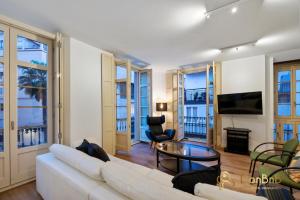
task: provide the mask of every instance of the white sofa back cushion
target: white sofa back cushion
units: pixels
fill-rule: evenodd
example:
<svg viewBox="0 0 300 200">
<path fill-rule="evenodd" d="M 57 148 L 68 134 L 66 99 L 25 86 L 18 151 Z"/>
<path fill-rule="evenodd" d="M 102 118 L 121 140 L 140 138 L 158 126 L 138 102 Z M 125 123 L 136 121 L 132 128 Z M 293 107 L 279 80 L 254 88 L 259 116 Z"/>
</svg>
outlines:
<svg viewBox="0 0 300 200">
<path fill-rule="evenodd" d="M 252 195 L 234 191 L 227 189 L 223 188 L 221 189 L 217 186 L 201 183 L 197 183 L 195 186 L 194 190 L 194 194 L 200 197 L 206 198 L 210 200 L 230 199 L 231 200 L 267 200 L 266 198 L 259 196 Z"/>
<path fill-rule="evenodd" d="M 113 162 L 106 162 L 104 167 L 102 169 L 102 175 L 107 184 L 116 190 L 129 198 L 133 200 L 155 200 L 159 199 L 174 200 L 203 200 L 205 199 L 181 191 L 161 184 L 137 172 L 119 165 Z"/>
<path fill-rule="evenodd" d="M 101 175 L 101 169 L 104 165 L 106 163 L 96 158 L 90 156 L 80 151 L 70 147 L 63 145 L 58 144 L 54 144 L 49 148 L 51 153 L 53 153 L 55 157 L 76 169 L 93 179 L 103 181 L 103 179 Z"/>
<path fill-rule="evenodd" d="M 172 176 L 168 174 L 163 172 L 156 169 L 151 169 L 151 171 L 145 176 L 148 178 L 156 182 L 158 182 L 158 183 L 167 187 L 173 188 L 173 184 L 172 182 L 173 176 Z"/>
</svg>

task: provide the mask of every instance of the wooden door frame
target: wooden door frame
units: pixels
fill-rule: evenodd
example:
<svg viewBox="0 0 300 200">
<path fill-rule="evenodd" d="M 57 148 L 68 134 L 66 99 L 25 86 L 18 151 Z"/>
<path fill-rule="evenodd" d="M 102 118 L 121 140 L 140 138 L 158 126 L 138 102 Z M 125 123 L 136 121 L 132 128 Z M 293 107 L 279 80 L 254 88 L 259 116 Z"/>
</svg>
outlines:
<svg viewBox="0 0 300 200">
<path fill-rule="evenodd" d="M 11 183 L 13 184 L 35 177 L 35 169 L 32 169 L 32 171 L 21 174 L 19 172 L 17 164 L 18 155 L 21 154 L 37 152 L 35 153 L 38 154 L 47 152 L 49 147 L 52 143 L 53 139 L 53 104 L 52 106 L 53 95 L 53 40 L 51 40 L 14 28 L 10 28 L 10 93 L 10 123 L 14 122 L 15 126 L 14 128 L 10 127 L 10 131 L 11 165 Z M 17 138 L 18 130 L 17 103 L 17 90 L 18 86 L 17 83 L 17 70 L 18 66 L 27 67 L 40 70 L 47 71 L 47 136 L 47 143 L 33 146 L 18 148 L 18 142 Z M 17 60 L 17 36 L 20 35 L 29 39 L 43 43 L 48 45 L 48 62 L 46 67 L 38 64 L 27 63 L 27 62 Z"/>
<path fill-rule="evenodd" d="M 291 124 L 293 127 L 293 136 L 294 138 L 298 138 L 298 123 L 300 126 L 300 116 L 296 116 L 296 82 L 295 72 L 300 69 L 300 61 L 292 61 L 290 62 L 275 63 L 274 66 L 274 118 L 274 124 L 276 124 L 276 142 L 283 143 L 284 141 L 284 132 L 283 125 L 286 124 Z M 278 116 L 278 72 L 280 72 L 281 71 L 290 71 L 291 75 L 290 88 L 290 95 L 291 115 L 289 116 Z"/>
<path fill-rule="evenodd" d="M 115 80 L 115 84 L 122 82 L 126 82 L 126 89 L 127 109 L 127 119 L 126 124 L 127 124 L 126 128 L 126 132 L 120 132 L 116 131 L 116 150 L 120 150 L 129 151 L 131 147 L 131 62 L 128 60 L 127 62 L 115 60 L 115 67 L 116 73 Z M 126 79 L 117 79 L 117 69 L 118 65 L 120 67 L 126 67 Z M 115 105 L 116 106 L 117 106 L 117 100 Z M 116 112 L 117 112 L 117 108 L 116 107 Z M 116 95 L 115 93 L 115 97 L 116 99 Z M 116 115 L 117 118 L 117 113 Z M 116 117 L 115 120 L 117 119 Z"/>
<path fill-rule="evenodd" d="M 150 117 L 152 114 L 152 102 L 153 104 L 152 95 L 152 69 L 144 69 L 138 68 L 136 69 L 139 73 L 138 90 L 138 107 L 139 107 L 138 111 L 138 115 L 139 121 L 138 119 L 139 127 L 139 133 L 141 139 L 141 131 L 140 133 L 141 125 L 141 119 L 140 121 L 141 115 L 141 106 L 140 93 L 141 95 L 140 88 L 140 79 L 141 73 L 147 73 L 149 82 L 148 83 L 148 89 L 147 87 L 148 93 L 148 106 L 149 104 L 148 112 Z"/>
<path fill-rule="evenodd" d="M 4 47 L 3 56 L 4 57 L 0 58 L 0 63 L 3 64 L 3 72 L 4 76 L 3 83 L 3 88 L 4 92 L 3 95 L 4 99 L 3 106 L 4 110 L 3 117 L 4 121 L 3 128 L 3 143 L 4 147 L 3 152 L 0 152 L 0 158 L 1 162 L 4 162 L 2 166 L 4 167 L 3 171 L 0 174 L 1 174 L 5 175 L 1 178 L 0 176 L 0 188 L 6 187 L 10 185 L 10 131 L 10 124 L 9 119 L 10 105 L 10 100 L 9 92 L 10 86 L 9 79 L 10 71 L 9 73 L 10 68 L 9 55 L 9 40 L 10 36 L 9 31 L 9 26 L 4 25 L 0 23 L 0 30 L 4 32 Z"/>
</svg>

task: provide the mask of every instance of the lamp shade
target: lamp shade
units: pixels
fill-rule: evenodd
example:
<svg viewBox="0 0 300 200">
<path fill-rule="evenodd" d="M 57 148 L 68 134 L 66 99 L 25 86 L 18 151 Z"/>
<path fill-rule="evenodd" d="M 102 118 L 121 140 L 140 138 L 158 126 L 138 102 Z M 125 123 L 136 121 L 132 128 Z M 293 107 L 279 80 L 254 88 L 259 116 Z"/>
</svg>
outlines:
<svg viewBox="0 0 300 200">
<path fill-rule="evenodd" d="M 159 112 L 166 111 L 167 111 L 167 103 L 156 103 L 156 111 L 161 111 Z"/>
</svg>

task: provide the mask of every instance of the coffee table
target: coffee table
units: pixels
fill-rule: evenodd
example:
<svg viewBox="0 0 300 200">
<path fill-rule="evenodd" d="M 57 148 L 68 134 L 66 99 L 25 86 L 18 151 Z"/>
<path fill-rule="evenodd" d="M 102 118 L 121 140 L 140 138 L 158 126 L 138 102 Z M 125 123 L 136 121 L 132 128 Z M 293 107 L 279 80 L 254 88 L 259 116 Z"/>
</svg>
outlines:
<svg viewBox="0 0 300 200">
<path fill-rule="evenodd" d="M 220 168 L 220 153 L 210 147 L 205 146 L 200 144 L 191 143 L 176 141 L 166 141 L 156 145 L 157 155 L 157 168 L 160 166 L 171 171 L 175 173 L 184 172 L 195 170 L 204 170 L 208 168 L 207 166 L 201 164 L 196 162 L 191 161 L 203 161 L 201 162 L 217 161 L 217 165 L 212 166 Z M 160 154 L 167 155 L 162 159 L 160 159 Z"/>
</svg>

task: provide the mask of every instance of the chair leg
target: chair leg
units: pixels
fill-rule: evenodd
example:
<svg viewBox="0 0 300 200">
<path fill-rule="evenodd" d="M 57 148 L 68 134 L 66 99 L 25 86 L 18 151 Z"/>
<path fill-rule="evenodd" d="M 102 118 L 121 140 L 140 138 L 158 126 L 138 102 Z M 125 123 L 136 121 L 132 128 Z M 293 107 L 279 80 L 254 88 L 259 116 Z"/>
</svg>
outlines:
<svg viewBox="0 0 300 200">
<path fill-rule="evenodd" d="M 251 173 L 252 165 L 253 161 L 252 159 L 250 165 L 249 169 L 249 173 Z"/>
<path fill-rule="evenodd" d="M 256 161 L 254 161 L 253 170 L 252 168 L 252 173 L 251 177 L 254 177 L 254 173 L 255 169 Z"/>
<path fill-rule="evenodd" d="M 260 184 L 260 183 L 258 178 L 257 183 L 256 194 L 257 194 Z"/>
<path fill-rule="evenodd" d="M 290 192 L 292 196 L 293 194 L 293 189 L 294 188 L 290 187 Z"/>
<path fill-rule="evenodd" d="M 153 142 L 153 152 L 154 152 L 156 148 L 155 149 L 156 143 L 157 142 Z"/>
</svg>

